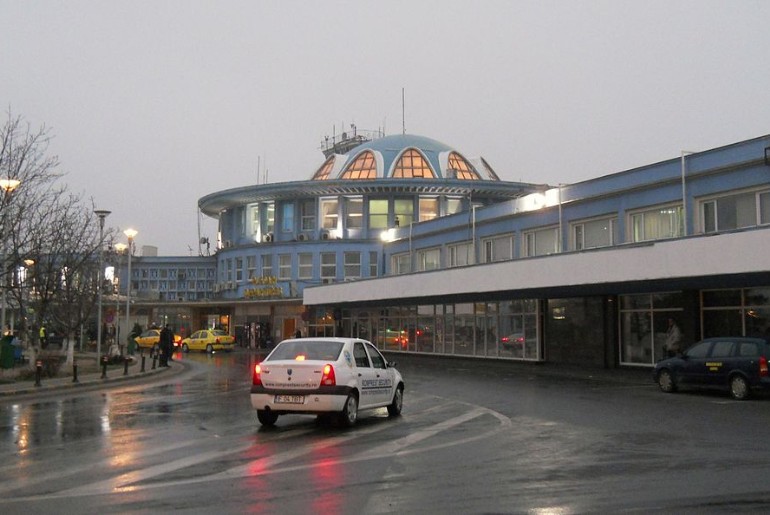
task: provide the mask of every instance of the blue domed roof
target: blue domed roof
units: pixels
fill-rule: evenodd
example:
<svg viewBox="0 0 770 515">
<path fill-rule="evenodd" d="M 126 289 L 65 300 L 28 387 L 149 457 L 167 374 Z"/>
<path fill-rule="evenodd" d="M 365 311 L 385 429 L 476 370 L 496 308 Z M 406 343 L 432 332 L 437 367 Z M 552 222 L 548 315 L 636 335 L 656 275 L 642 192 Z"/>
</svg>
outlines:
<svg viewBox="0 0 770 515">
<path fill-rule="evenodd" d="M 331 156 L 326 162 L 325 174 L 316 173 L 313 178 L 321 180 L 335 178 L 350 179 L 365 178 L 369 179 L 394 177 L 394 167 L 404 166 L 404 162 L 398 163 L 406 152 L 410 163 L 421 157 L 431 169 L 432 174 L 424 167 L 426 175 L 413 175 L 422 178 L 449 179 L 499 180 L 482 160 L 482 167 L 486 173 L 482 173 L 456 149 L 436 140 L 418 135 L 402 134 L 377 138 L 363 143 L 353 148 L 344 154 Z M 374 159 L 369 158 L 367 165 L 356 164 L 359 168 L 367 166 L 371 173 L 360 173 L 353 177 L 346 176 L 345 171 L 362 155 L 373 155 Z M 376 166 L 376 178 L 373 172 Z M 403 178 L 407 175 L 397 175 Z"/>
</svg>

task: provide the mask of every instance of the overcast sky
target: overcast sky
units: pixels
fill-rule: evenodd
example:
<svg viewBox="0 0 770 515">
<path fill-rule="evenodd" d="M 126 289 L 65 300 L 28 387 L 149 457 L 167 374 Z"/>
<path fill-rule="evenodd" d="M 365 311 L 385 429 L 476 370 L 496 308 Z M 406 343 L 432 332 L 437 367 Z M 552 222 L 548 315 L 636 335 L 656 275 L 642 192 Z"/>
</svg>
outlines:
<svg viewBox="0 0 770 515">
<path fill-rule="evenodd" d="M 20 116 L 36 128 L 45 124 L 55 137 L 49 152 L 58 155 L 69 188 L 111 211 L 108 226 L 138 229 L 137 244 L 157 246 L 161 255 L 198 255 L 198 199 L 214 191 L 255 184 L 267 169 L 269 183 L 308 179 L 322 163 L 321 141 L 353 123 L 361 129 L 384 129 L 387 134 L 410 133 L 435 138 L 470 157 L 483 156 L 504 180 L 557 184 L 580 181 L 676 157 L 683 151 L 705 150 L 770 133 L 770 2 L 766 0 L 694 1 L 478 1 L 191 1 L 56 1 L 0 0 L 0 105 Z M 216 223 L 204 217 L 201 235 L 216 238 Z M 405 117 L 402 121 L 402 87 L 405 91 Z"/>
</svg>

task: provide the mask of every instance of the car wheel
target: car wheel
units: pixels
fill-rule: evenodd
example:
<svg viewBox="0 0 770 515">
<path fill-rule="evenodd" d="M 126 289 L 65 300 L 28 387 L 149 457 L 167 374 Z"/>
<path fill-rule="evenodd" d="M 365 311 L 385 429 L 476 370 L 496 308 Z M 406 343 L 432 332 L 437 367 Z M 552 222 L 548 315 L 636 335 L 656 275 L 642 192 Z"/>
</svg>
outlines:
<svg viewBox="0 0 770 515">
<path fill-rule="evenodd" d="M 743 400 L 749 397 L 750 389 L 748 383 L 744 377 L 740 375 L 736 375 L 730 379 L 730 392 L 733 398 L 737 400 Z"/>
<path fill-rule="evenodd" d="M 352 427 L 356 423 L 358 408 L 358 400 L 356 396 L 351 393 L 346 400 L 344 407 L 339 416 L 340 424 L 344 427 Z"/>
<path fill-rule="evenodd" d="M 186 344 L 182 344 L 182 351 L 185 353 L 189 353 L 189 348 L 187 344 L 185 343 Z"/>
<path fill-rule="evenodd" d="M 210 354 L 213 353 L 213 346 L 211 344 L 207 344 L 206 348 L 206 352 Z"/>
<path fill-rule="evenodd" d="M 388 414 L 392 417 L 398 416 L 401 414 L 403 403 L 403 387 L 399 386 L 396 390 L 393 399 L 392 403 L 387 407 Z"/>
<path fill-rule="evenodd" d="M 663 369 L 658 374 L 657 382 L 662 392 L 670 393 L 675 392 L 677 389 L 673 376 L 669 370 Z"/>
<path fill-rule="evenodd" d="M 257 415 L 259 422 L 264 426 L 274 426 L 278 418 L 278 414 L 273 412 L 269 410 L 258 410 Z"/>
</svg>

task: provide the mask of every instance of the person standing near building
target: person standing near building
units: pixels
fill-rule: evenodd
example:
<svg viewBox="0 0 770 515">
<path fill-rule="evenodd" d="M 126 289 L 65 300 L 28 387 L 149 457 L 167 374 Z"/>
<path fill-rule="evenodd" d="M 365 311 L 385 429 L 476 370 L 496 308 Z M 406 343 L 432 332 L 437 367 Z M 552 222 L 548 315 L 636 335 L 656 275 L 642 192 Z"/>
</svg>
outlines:
<svg viewBox="0 0 770 515">
<path fill-rule="evenodd" d="M 167 324 L 161 330 L 159 334 L 159 342 L 160 354 L 159 365 L 162 367 L 169 367 L 169 358 L 173 344 L 173 336 Z"/>
</svg>

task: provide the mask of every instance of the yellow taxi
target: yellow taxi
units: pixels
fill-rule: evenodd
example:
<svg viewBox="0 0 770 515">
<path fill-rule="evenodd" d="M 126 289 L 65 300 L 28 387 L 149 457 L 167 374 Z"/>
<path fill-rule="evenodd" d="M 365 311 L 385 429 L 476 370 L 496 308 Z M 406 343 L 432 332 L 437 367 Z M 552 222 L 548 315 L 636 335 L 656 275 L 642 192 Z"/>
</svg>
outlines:
<svg viewBox="0 0 770 515">
<path fill-rule="evenodd" d="M 182 340 L 181 345 L 183 353 L 192 350 L 197 350 L 209 353 L 220 350 L 231 351 L 235 345 L 235 337 L 230 335 L 224 331 L 216 329 L 203 329 L 195 332 L 189 337 Z"/>
<path fill-rule="evenodd" d="M 150 329 L 141 333 L 139 336 L 134 339 L 139 348 L 143 348 L 152 349 L 157 351 L 159 346 L 160 329 Z M 180 347 L 182 340 L 181 336 L 175 333 L 173 339 L 173 344 L 175 348 Z"/>
</svg>

